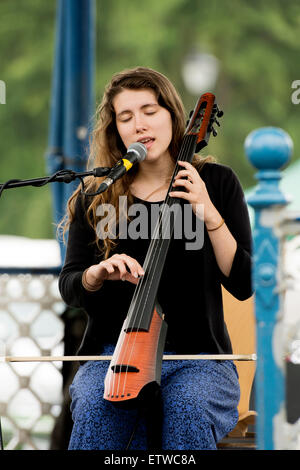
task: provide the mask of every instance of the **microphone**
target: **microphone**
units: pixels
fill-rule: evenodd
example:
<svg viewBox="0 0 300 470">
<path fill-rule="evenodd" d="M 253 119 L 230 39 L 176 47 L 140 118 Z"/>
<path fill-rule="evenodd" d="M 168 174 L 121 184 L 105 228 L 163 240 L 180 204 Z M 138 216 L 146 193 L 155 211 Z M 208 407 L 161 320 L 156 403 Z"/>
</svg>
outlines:
<svg viewBox="0 0 300 470">
<path fill-rule="evenodd" d="M 103 192 L 112 184 L 118 179 L 122 177 L 127 171 L 129 171 L 134 164 L 142 161 L 146 158 L 147 152 L 145 145 L 139 142 L 137 142 L 132 144 L 128 147 L 126 155 L 115 164 L 111 169 L 104 181 L 102 182 L 97 191 L 97 195 Z"/>
</svg>

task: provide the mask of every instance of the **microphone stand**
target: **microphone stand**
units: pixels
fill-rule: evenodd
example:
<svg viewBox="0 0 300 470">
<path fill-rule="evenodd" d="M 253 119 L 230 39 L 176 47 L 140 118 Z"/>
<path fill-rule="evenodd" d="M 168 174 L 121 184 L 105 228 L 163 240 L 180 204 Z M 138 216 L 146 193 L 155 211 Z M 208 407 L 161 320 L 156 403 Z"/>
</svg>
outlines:
<svg viewBox="0 0 300 470">
<path fill-rule="evenodd" d="M 0 198 L 5 188 L 6 189 L 15 188 L 27 186 L 31 186 L 40 187 L 53 182 L 58 182 L 69 183 L 78 178 L 83 182 L 82 179 L 87 176 L 101 177 L 107 175 L 112 168 L 106 167 L 97 167 L 92 170 L 83 172 L 76 172 L 72 170 L 67 169 L 58 171 L 51 176 L 24 180 L 13 179 L 9 180 L 3 184 L 0 184 Z"/>
<path fill-rule="evenodd" d="M 107 167 L 97 167 L 92 170 L 83 172 L 76 172 L 72 170 L 67 169 L 59 171 L 50 176 L 23 180 L 16 179 L 12 179 L 0 185 L 0 197 L 5 189 L 15 188 L 29 186 L 41 187 L 49 183 L 57 182 L 68 183 L 72 182 L 77 178 L 81 180 L 81 182 L 84 192 L 84 187 L 83 178 L 87 176 L 101 177 L 106 175 L 110 172 L 111 168 Z M 1 423 L 1 415 L 0 417 L 0 450 L 4 450 L 4 446 Z"/>
</svg>

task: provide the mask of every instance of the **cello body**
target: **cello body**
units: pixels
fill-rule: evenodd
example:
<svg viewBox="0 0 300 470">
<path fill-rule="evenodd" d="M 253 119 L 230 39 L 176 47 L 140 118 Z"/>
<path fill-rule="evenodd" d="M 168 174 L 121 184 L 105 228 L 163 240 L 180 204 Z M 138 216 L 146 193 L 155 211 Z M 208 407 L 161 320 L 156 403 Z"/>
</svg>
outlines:
<svg viewBox="0 0 300 470">
<path fill-rule="evenodd" d="M 159 305 L 155 305 L 149 329 L 148 331 L 127 331 L 127 320 L 125 320 L 111 362 L 111 366 L 108 370 L 105 380 L 105 391 L 104 398 L 113 402 L 123 402 L 137 398 L 143 387 L 147 384 L 154 382 L 160 384 L 162 360 L 163 353 L 167 329 L 167 325 L 164 319 Z"/>
</svg>

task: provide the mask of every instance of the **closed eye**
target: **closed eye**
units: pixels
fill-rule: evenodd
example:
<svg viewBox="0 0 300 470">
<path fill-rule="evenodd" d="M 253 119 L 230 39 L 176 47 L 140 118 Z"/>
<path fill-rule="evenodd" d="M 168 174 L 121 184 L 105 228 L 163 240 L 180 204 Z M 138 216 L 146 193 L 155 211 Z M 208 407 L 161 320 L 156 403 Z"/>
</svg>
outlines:
<svg viewBox="0 0 300 470">
<path fill-rule="evenodd" d="M 129 122 L 131 120 L 132 116 L 127 116 L 129 117 L 119 117 L 119 119 L 118 120 L 123 123 Z M 157 111 L 152 111 L 150 112 L 151 111 L 143 113 L 148 116 L 156 114 Z"/>
<path fill-rule="evenodd" d="M 158 111 L 159 107 L 158 105 L 153 103 L 154 104 L 146 104 L 141 107 L 141 109 L 144 113 L 146 115 L 153 115 Z M 117 120 L 118 120 L 123 123 L 129 122 L 132 117 L 132 114 L 130 110 L 125 110 L 123 111 L 117 115 Z"/>
<path fill-rule="evenodd" d="M 120 119 L 119 117 L 119 121 L 124 123 L 130 121 L 131 117 L 131 116 L 127 118 L 122 118 Z"/>
</svg>

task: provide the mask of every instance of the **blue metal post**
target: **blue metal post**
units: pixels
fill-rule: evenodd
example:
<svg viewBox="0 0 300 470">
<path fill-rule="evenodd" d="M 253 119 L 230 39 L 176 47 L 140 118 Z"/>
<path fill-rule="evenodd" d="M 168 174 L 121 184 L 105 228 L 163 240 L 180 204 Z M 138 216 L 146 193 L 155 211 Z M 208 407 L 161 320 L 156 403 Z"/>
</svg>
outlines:
<svg viewBox="0 0 300 470">
<path fill-rule="evenodd" d="M 89 135 L 92 125 L 92 118 L 94 107 L 94 58 L 95 36 L 95 0 L 58 0 L 57 4 L 55 60 L 54 65 L 51 106 L 47 158 L 47 169 L 50 174 L 61 169 L 67 168 L 76 171 L 85 171 L 88 153 Z M 78 180 L 69 184 L 55 183 L 51 184 L 54 209 L 54 222 L 58 223 L 65 213 L 67 200 L 78 185 Z M 61 255 L 63 264 L 65 252 L 65 247 L 61 242 Z"/>
<path fill-rule="evenodd" d="M 63 143 L 64 97 L 63 79 L 64 67 L 64 51 L 62 45 L 64 41 L 64 15 L 63 2 L 58 0 L 56 14 L 56 35 L 53 76 L 52 81 L 52 93 L 50 107 L 50 116 L 48 142 L 48 147 L 46 155 L 47 170 L 50 175 L 64 168 L 64 160 Z M 64 198 L 64 189 L 63 184 L 53 183 L 51 186 L 53 206 L 53 218 L 55 223 L 58 223 L 62 216 L 61 202 Z"/>
<path fill-rule="evenodd" d="M 272 450 L 277 448 L 280 423 L 284 418 L 285 412 L 285 371 L 281 341 L 281 314 L 282 316 L 280 294 L 277 289 L 279 273 L 280 253 L 280 235 L 276 230 L 281 212 L 290 201 L 280 189 L 281 170 L 288 162 L 292 152 L 293 144 L 288 134 L 279 128 L 267 127 L 253 131 L 249 134 L 245 142 L 245 149 L 248 159 L 258 171 L 256 176 L 259 182 L 254 192 L 248 198 L 248 202 L 255 210 L 255 224 L 253 236 L 254 242 L 254 253 L 253 282 L 255 290 L 255 310 L 257 326 L 257 366 L 255 388 L 256 409 L 258 413 L 256 429 L 257 443 L 257 448 L 261 450 Z"/>
</svg>

